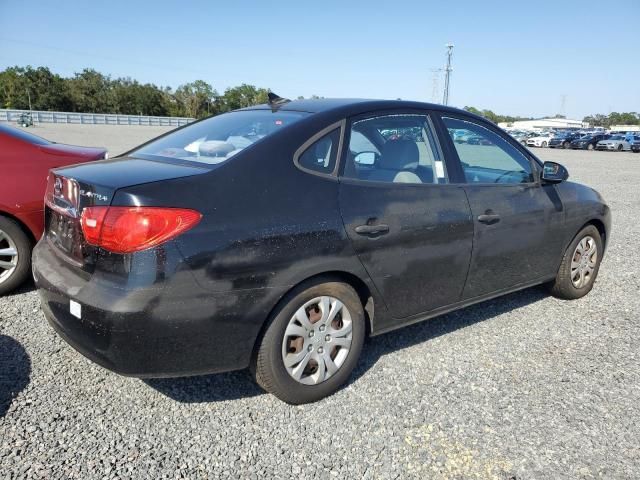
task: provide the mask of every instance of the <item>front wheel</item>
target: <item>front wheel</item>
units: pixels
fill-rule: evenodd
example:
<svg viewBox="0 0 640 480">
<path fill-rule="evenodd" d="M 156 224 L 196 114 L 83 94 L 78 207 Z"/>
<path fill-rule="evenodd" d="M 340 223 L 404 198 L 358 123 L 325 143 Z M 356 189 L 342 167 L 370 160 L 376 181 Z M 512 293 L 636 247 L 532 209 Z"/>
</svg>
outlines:
<svg viewBox="0 0 640 480">
<path fill-rule="evenodd" d="M 592 144 L 588 144 L 587 149 L 590 150 L 594 150 L 595 146 Z"/>
<path fill-rule="evenodd" d="M 541 146 L 542 148 L 546 148 L 547 146 L 547 142 L 542 142 Z"/>
<path fill-rule="evenodd" d="M 586 295 L 592 288 L 597 276 L 603 253 L 603 243 L 599 232 L 593 225 L 589 225 L 578 233 L 567 249 L 563 258 L 555 280 L 550 285 L 552 294 L 558 298 L 567 299 L 577 299 Z"/>
<path fill-rule="evenodd" d="M 564 142 L 563 144 L 563 148 L 565 149 L 569 149 L 570 147 L 570 146 L 569 142 Z"/>
<path fill-rule="evenodd" d="M 621 144 L 619 144 L 617 148 L 618 151 L 622 151 L 623 149 L 623 145 Z"/>
<path fill-rule="evenodd" d="M 27 279 L 30 274 L 31 260 L 31 242 L 29 238 L 17 223 L 11 219 L 0 216 L 0 295 L 4 295 L 19 286 Z"/>
<path fill-rule="evenodd" d="M 317 401 L 337 391 L 346 381 L 357 363 L 364 342 L 365 332 L 365 315 L 359 296 L 351 286 L 338 282 L 325 282 L 301 288 L 293 292 L 273 317 L 260 343 L 253 367 L 257 383 L 263 388 L 285 402 L 292 404 L 301 404 Z"/>
</svg>

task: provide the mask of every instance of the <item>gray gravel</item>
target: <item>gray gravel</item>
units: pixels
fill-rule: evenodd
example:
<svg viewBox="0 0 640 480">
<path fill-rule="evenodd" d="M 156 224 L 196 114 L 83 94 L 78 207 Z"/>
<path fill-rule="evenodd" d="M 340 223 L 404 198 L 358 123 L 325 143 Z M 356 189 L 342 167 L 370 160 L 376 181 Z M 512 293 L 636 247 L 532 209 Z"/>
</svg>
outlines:
<svg viewBox="0 0 640 480">
<path fill-rule="evenodd" d="M 606 197 L 614 213 L 614 234 L 594 291 L 582 300 L 570 302 L 553 299 L 537 287 L 370 340 L 352 382 L 337 394 L 314 405 L 291 407 L 260 391 L 243 372 L 185 379 L 149 381 L 120 377 L 89 362 L 59 339 L 42 318 L 36 293 L 29 287 L 14 295 L 0 299 L 0 478 L 311 478 L 540 478 L 637 478 L 640 467 L 640 326 L 639 272 L 640 154 L 537 150 L 542 158 L 559 160 L 567 166 L 573 179 L 592 185 Z"/>
</svg>

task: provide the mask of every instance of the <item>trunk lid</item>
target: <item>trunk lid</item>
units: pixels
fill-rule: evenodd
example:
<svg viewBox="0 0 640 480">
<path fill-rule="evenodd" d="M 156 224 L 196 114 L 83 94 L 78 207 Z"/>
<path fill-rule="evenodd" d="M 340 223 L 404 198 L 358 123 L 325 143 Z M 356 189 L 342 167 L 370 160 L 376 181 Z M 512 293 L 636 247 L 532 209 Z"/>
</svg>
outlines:
<svg viewBox="0 0 640 480">
<path fill-rule="evenodd" d="M 125 157 L 116 159 L 94 162 L 55 169 L 50 171 L 47 181 L 47 187 L 45 195 L 45 238 L 49 242 L 72 263 L 86 271 L 91 271 L 95 262 L 96 248 L 87 244 L 82 233 L 80 220 L 83 209 L 91 206 L 110 205 L 116 192 L 120 188 L 206 173 L 211 170 L 203 167 Z"/>
</svg>

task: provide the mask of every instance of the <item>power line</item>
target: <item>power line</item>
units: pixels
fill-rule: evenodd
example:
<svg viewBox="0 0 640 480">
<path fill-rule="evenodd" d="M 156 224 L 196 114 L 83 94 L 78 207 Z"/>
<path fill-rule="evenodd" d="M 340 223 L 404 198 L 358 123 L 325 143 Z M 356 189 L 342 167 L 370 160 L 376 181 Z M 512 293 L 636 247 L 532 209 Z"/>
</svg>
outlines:
<svg viewBox="0 0 640 480">
<path fill-rule="evenodd" d="M 443 99 L 443 104 L 448 105 L 449 98 L 450 80 L 450 75 L 452 70 L 451 63 L 452 54 L 454 46 L 453 44 L 447 44 L 447 63 L 445 69 L 445 83 Z"/>
</svg>

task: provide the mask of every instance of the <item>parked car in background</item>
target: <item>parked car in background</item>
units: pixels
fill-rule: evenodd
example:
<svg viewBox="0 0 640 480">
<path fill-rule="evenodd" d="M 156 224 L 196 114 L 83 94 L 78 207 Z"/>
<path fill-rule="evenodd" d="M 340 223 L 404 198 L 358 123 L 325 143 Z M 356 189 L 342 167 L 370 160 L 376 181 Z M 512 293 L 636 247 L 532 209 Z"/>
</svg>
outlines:
<svg viewBox="0 0 640 480">
<path fill-rule="evenodd" d="M 17 123 L 21 126 L 25 128 L 32 126 L 33 126 L 33 121 L 31 113 L 21 113 L 18 118 L 18 119 Z"/>
<path fill-rule="evenodd" d="M 577 139 L 581 137 L 581 135 L 577 133 L 572 133 L 574 132 L 569 133 L 563 132 L 565 133 L 560 133 L 555 135 L 548 143 L 548 147 L 553 148 L 561 148 L 566 149 L 570 148 L 570 145 L 572 141 Z"/>
<path fill-rule="evenodd" d="M 596 149 L 599 150 L 622 151 L 627 150 L 627 151 L 631 150 L 630 142 L 627 141 L 623 135 L 611 135 L 608 139 L 599 141 L 596 145 Z"/>
<path fill-rule="evenodd" d="M 521 144 L 526 146 L 526 143 L 528 139 L 538 136 L 539 134 L 534 132 L 524 131 L 517 131 L 511 133 L 511 136 L 515 139 Z"/>
<path fill-rule="evenodd" d="M 22 130 L 0 124 L 0 295 L 7 293 L 23 283 L 31 273 L 31 248 L 41 236 L 44 228 L 44 208 L 43 199 L 49 170 L 56 167 L 107 158 L 107 150 L 100 148 L 91 148 L 57 144 Z"/>
<path fill-rule="evenodd" d="M 631 151 L 635 153 L 639 153 L 640 151 L 640 136 L 634 136 L 630 144 Z"/>
<path fill-rule="evenodd" d="M 357 362 L 367 334 L 376 335 L 462 307 L 537 284 L 549 284 L 553 295 L 572 300 L 586 295 L 593 287 L 606 246 L 611 221 L 609 207 L 594 189 L 569 181 L 566 169 L 553 161 L 544 163 L 490 121 L 459 109 L 418 102 L 334 99 L 287 101 L 271 95 L 272 102 L 195 122 L 139 147 L 123 158 L 53 170 L 49 177 L 46 198 L 47 230 L 34 250 L 34 274 L 46 318 L 63 339 L 98 364 L 126 375 L 150 377 L 201 374 L 248 368 L 262 388 L 293 404 L 311 402 L 332 394 L 348 379 Z M 483 142 L 458 144 L 451 138 L 454 131 Z M 422 132 L 417 135 L 381 135 L 385 132 Z"/>
<path fill-rule="evenodd" d="M 546 148 L 549 144 L 550 141 L 554 138 L 554 134 L 550 133 L 545 133 L 528 139 L 526 145 L 530 147 L 537 147 Z"/>
<path fill-rule="evenodd" d="M 607 140 L 610 136 L 606 134 L 599 134 L 591 135 L 586 135 L 573 140 L 570 144 L 570 149 L 580 149 L 595 150 L 597 143 L 601 140 Z"/>
</svg>

